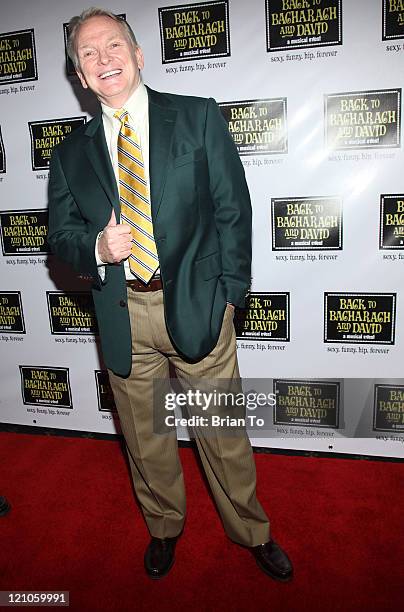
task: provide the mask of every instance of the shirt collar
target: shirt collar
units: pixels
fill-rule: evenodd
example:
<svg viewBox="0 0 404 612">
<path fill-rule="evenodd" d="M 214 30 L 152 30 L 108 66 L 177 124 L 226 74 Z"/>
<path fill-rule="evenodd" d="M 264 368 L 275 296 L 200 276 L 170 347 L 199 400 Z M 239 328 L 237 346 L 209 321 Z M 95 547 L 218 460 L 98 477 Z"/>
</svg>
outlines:
<svg viewBox="0 0 404 612">
<path fill-rule="evenodd" d="M 147 117 L 148 109 L 148 97 L 147 90 L 142 80 L 140 82 L 136 89 L 123 106 L 128 112 L 132 121 L 135 125 L 139 125 Z M 113 125 L 114 121 L 120 121 L 114 117 L 114 113 L 118 110 L 101 103 L 102 111 L 104 118 L 108 120 Z"/>
</svg>

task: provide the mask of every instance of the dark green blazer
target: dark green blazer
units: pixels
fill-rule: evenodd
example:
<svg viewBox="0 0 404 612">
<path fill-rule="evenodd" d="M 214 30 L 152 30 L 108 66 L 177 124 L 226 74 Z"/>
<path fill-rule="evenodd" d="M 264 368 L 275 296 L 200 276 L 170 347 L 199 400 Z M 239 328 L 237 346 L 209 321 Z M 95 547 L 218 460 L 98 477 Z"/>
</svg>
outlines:
<svg viewBox="0 0 404 612">
<path fill-rule="evenodd" d="M 226 301 L 242 307 L 250 282 L 251 250 L 251 203 L 242 165 L 226 124 L 215 100 L 161 93 L 148 89 L 149 105 L 150 186 L 153 223 L 163 285 L 166 325 L 173 343 L 183 358 L 196 361 L 204 357 L 214 348 L 219 335 Z M 131 371 L 131 335 L 123 264 L 106 266 L 105 282 L 100 280 L 95 258 L 95 243 L 98 233 L 107 225 L 113 206 L 118 223 L 120 215 L 119 194 L 105 139 L 101 113 L 86 125 L 79 128 L 55 149 L 51 160 L 49 191 L 49 244 L 55 254 L 72 265 L 76 271 L 92 275 L 94 281 L 93 294 L 104 359 L 107 367 L 123 377 Z"/>
</svg>

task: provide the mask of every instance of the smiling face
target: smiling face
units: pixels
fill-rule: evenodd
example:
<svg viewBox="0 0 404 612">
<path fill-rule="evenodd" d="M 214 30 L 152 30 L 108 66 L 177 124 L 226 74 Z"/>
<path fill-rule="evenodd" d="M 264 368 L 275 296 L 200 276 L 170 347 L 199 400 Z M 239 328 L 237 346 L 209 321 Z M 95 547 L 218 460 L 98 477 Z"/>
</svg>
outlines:
<svg viewBox="0 0 404 612">
<path fill-rule="evenodd" d="M 77 41 L 77 53 L 79 60 L 79 65 L 77 72 L 83 87 L 91 89 L 102 103 L 113 108 L 121 108 L 137 87 L 140 80 L 140 71 L 144 65 L 143 53 L 139 47 L 135 47 L 120 24 L 109 17 L 103 16 L 95 16 L 85 21 L 78 32 Z"/>
</svg>

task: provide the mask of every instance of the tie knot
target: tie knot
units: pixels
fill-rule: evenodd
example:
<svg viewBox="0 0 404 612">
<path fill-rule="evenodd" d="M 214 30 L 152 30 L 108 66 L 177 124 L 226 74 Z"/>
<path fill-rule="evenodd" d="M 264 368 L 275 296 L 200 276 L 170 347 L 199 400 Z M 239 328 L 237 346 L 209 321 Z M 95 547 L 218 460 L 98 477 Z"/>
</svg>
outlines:
<svg viewBox="0 0 404 612">
<path fill-rule="evenodd" d="M 128 118 L 128 112 L 124 109 L 123 108 L 118 110 L 114 113 L 114 118 L 116 118 L 122 123 L 124 123 Z"/>
</svg>

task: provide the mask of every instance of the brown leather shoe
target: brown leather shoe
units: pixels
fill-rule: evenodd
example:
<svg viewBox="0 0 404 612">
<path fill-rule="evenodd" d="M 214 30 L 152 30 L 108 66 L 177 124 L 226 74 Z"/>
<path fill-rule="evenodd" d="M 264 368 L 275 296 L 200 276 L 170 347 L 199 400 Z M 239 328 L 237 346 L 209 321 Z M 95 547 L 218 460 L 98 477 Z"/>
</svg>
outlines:
<svg viewBox="0 0 404 612">
<path fill-rule="evenodd" d="M 252 547 L 250 549 L 256 560 L 257 564 L 261 570 L 274 579 L 282 582 L 286 582 L 290 581 L 293 575 L 293 567 L 286 553 L 282 550 L 280 546 L 271 539 L 266 543 L 258 546 Z"/>
<path fill-rule="evenodd" d="M 174 554 L 177 537 L 165 538 L 164 539 L 152 537 L 152 538 L 145 552 L 144 561 L 146 572 L 151 579 L 159 579 L 168 574 L 174 563 L 175 559 Z"/>
</svg>

